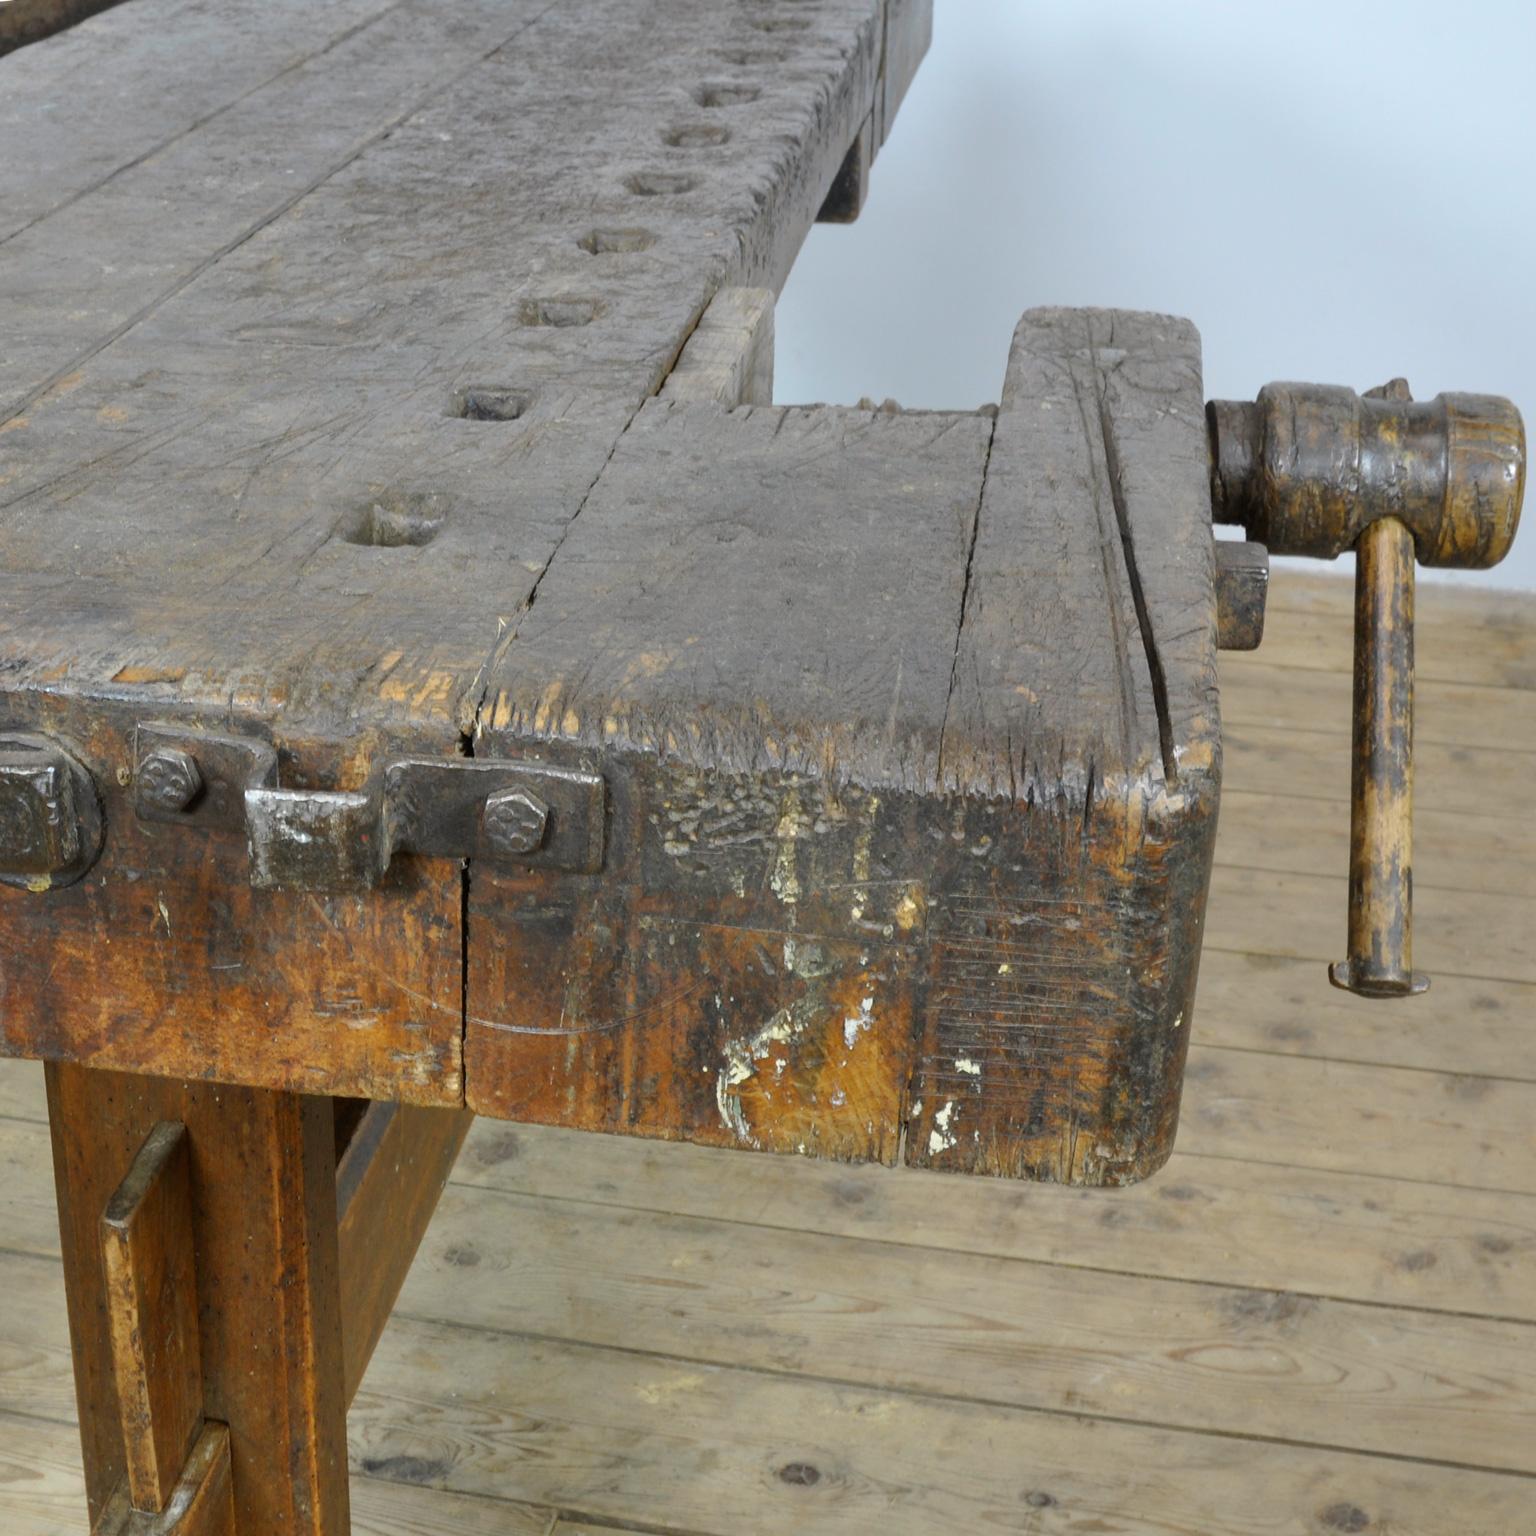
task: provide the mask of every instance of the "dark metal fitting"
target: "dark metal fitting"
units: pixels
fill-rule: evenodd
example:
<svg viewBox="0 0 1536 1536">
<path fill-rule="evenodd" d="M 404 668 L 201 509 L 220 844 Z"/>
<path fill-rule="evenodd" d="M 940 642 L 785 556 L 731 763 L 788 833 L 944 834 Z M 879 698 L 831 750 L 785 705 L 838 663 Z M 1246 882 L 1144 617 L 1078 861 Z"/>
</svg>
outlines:
<svg viewBox="0 0 1536 1536">
<path fill-rule="evenodd" d="M 499 791 L 487 797 L 482 814 L 482 831 L 486 846 L 496 853 L 507 856 L 520 856 L 534 853 L 543 843 L 548 826 L 549 808 L 535 793 L 521 789 Z"/>
<path fill-rule="evenodd" d="M 201 786 L 179 812 L 171 808 L 172 795 L 139 793 L 135 805 L 141 819 L 244 834 L 249 847 L 252 883 L 258 887 L 351 892 L 378 884 L 396 853 L 517 863 L 532 868 L 593 873 L 603 866 L 606 802 L 604 783 L 598 775 L 525 762 L 455 758 L 397 759 L 386 764 L 359 790 L 341 791 L 278 787 L 276 754 L 267 743 L 186 730 L 172 725 L 144 725 L 138 731 L 139 786 L 162 777 L 185 787 L 185 779 L 171 774 L 171 764 L 191 763 Z"/>
<path fill-rule="evenodd" d="M 168 747 L 150 753 L 137 764 L 135 802 L 139 814 L 178 815 L 189 810 L 203 792 L 204 781 L 196 759 L 185 751 Z"/>
<path fill-rule="evenodd" d="M 1268 550 L 1259 543 L 1223 539 L 1215 541 L 1215 587 L 1218 627 L 1217 642 L 1220 649 L 1247 651 L 1258 649 L 1263 637 L 1270 566 Z"/>
<path fill-rule="evenodd" d="M 1216 521 L 1241 525 L 1273 553 L 1332 559 L 1354 547 L 1367 526 L 1384 517 L 1395 517 L 1410 530 L 1418 563 L 1436 567 L 1487 568 L 1505 558 L 1517 530 L 1525 476 L 1525 435 L 1520 413 L 1508 399 L 1484 395 L 1444 393 L 1426 401 L 1412 401 L 1405 381 L 1396 380 L 1362 396 L 1347 388 L 1287 383 L 1267 384 L 1253 402 L 1213 401 L 1207 405 L 1213 510 Z"/>
<path fill-rule="evenodd" d="M 1493 566 L 1507 554 L 1518 526 L 1525 476 L 1524 423 L 1510 401 L 1485 395 L 1445 394 L 1417 403 L 1403 378 L 1363 394 L 1337 387 L 1280 383 L 1266 385 L 1254 402 L 1213 401 L 1207 405 L 1213 518 L 1241 526 L 1271 553 L 1333 558 L 1351 548 L 1356 554 L 1355 636 L 1348 956 L 1329 970 L 1333 984 L 1367 997 L 1397 997 L 1424 991 L 1429 980 L 1412 969 L 1412 769 L 1415 564 L 1469 568 Z M 1218 643 L 1238 643 L 1241 557 L 1217 550 Z"/>
<path fill-rule="evenodd" d="M 49 738 L 31 733 L 0 733 L 0 881 L 39 892 L 73 883 L 89 869 L 100 852 L 103 832 L 99 803 L 91 775 L 75 757 Z"/>
</svg>

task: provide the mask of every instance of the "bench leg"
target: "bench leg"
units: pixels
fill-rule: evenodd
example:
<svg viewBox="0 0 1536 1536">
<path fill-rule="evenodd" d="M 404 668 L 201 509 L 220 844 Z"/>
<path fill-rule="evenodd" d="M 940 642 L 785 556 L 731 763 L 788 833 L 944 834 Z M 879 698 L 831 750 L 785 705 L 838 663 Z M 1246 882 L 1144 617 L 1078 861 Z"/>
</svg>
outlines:
<svg viewBox="0 0 1536 1536">
<path fill-rule="evenodd" d="M 336 1193 L 336 1116 L 330 1099 L 110 1073 L 67 1064 L 49 1064 L 47 1080 L 63 1250 L 87 1487 L 93 1531 L 195 1536 L 232 1529 L 242 1536 L 348 1536 L 349 1521 Z M 195 1290 L 195 1326 L 184 1293 Z"/>
</svg>

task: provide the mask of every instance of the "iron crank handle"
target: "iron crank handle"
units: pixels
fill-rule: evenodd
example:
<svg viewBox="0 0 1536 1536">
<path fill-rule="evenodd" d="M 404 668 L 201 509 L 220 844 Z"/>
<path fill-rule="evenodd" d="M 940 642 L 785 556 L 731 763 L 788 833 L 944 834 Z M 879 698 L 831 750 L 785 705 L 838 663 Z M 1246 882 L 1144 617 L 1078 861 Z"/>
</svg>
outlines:
<svg viewBox="0 0 1536 1536">
<path fill-rule="evenodd" d="M 1412 966 L 1412 780 L 1415 564 L 1486 569 L 1506 556 L 1518 526 L 1525 476 L 1525 435 L 1519 412 L 1507 399 L 1449 394 L 1416 403 L 1400 378 L 1360 397 L 1347 388 L 1272 383 L 1252 402 L 1212 402 L 1207 406 L 1214 519 L 1240 525 L 1270 552 L 1330 559 L 1351 548 L 1356 554 L 1348 952 L 1329 972 L 1333 984 L 1365 997 L 1397 997 L 1423 992 L 1430 982 Z M 1218 567 L 1218 600 L 1224 644 L 1238 590 L 1228 568 Z M 1233 629 L 1257 644 L 1251 627 Z"/>
</svg>

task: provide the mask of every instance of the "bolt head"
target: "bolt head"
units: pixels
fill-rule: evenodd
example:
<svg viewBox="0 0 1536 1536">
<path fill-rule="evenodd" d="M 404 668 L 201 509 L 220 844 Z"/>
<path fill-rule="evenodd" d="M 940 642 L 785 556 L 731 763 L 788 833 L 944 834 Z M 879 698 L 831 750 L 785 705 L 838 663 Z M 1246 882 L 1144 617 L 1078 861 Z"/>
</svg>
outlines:
<svg viewBox="0 0 1536 1536">
<path fill-rule="evenodd" d="M 485 841 L 491 852 L 505 856 L 525 856 L 534 852 L 543 844 L 548 826 L 549 807 L 536 795 L 524 789 L 502 790 L 488 797 L 483 810 L 482 825 Z"/>
<path fill-rule="evenodd" d="M 42 890 L 77 879 L 94 858 L 100 846 L 100 820 L 93 789 L 86 770 L 47 738 L 28 734 L 0 739 L 0 882 Z"/>
<path fill-rule="evenodd" d="M 163 748 L 148 754 L 139 764 L 137 774 L 136 803 L 140 809 L 161 814 L 178 814 L 189 809 L 203 791 L 204 781 L 196 760 L 189 753 L 173 748 Z"/>
</svg>

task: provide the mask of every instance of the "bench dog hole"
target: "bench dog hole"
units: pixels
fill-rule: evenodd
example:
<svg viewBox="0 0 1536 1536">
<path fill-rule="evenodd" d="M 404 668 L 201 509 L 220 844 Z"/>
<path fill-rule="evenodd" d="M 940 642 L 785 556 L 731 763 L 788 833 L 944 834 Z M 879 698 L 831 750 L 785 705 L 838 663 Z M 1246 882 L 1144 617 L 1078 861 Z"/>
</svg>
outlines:
<svg viewBox="0 0 1536 1536">
<path fill-rule="evenodd" d="M 594 229 L 578 240 L 579 246 L 590 254 L 638 253 L 654 245 L 656 236 L 648 230 L 636 227 L 623 228 L 602 228 Z"/>
<path fill-rule="evenodd" d="M 519 315 L 522 325 L 530 327 L 565 328 L 588 325 L 601 314 L 603 307 L 598 300 L 585 298 L 547 298 L 524 300 L 519 307 Z"/>
<path fill-rule="evenodd" d="M 733 82 L 706 82 L 692 92 L 695 102 L 702 108 L 718 108 L 744 104 L 759 100 L 762 87 L 752 84 Z"/>
<path fill-rule="evenodd" d="M 446 523 L 448 510 L 445 498 L 433 493 L 407 493 L 385 492 L 371 499 L 367 504 L 344 521 L 337 531 L 344 541 L 358 546 L 383 548 L 422 547 L 434 540 Z"/>
<path fill-rule="evenodd" d="M 717 147 L 726 144 L 731 137 L 729 129 L 720 124 L 705 123 L 674 126 L 663 133 L 663 140 L 670 147 L 687 149 Z"/>
<path fill-rule="evenodd" d="M 636 173 L 626 178 L 624 184 L 631 193 L 642 196 L 678 195 L 694 189 L 698 184 L 698 178 L 684 174 L 662 171 L 648 171 Z"/>
<path fill-rule="evenodd" d="M 787 61 L 789 55 L 783 50 L 771 47 L 758 47 L 756 48 L 729 48 L 716 50 L 716 56 L 725 62 L 740 67 L 747 67 L 757 64 L 779 64 Z"/>
<path fill-rule="evenodd" d="M 527 411 L 533 399 L 529 392 L 501 386 L 485 385 L 471 385 L 457 391 L 452 396 L 450 415 L 466 420 L 504 422 L 517 420 Z"/>
</svg>

